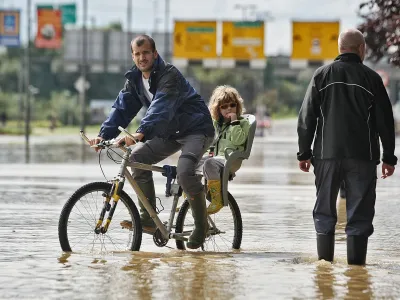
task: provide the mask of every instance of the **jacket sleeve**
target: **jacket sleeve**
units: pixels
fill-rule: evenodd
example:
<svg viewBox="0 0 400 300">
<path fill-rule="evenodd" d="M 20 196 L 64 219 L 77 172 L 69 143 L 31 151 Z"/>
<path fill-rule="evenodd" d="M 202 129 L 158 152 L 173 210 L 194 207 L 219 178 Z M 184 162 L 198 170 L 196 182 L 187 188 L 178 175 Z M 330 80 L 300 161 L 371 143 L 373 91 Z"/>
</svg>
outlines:
<svg viewBox="0 0 400 300">
<path fill-rule="evenodd" d="M 397 157 L 394 155 L 395 147 L 395 132 L 394 119 L 393 115 L 392 106 L 385 88 L 381 79 L 378 78 L 379 82 L 378 87 L 378 92 L 375 98 L 375 112 L 377 129 L 382 145 L 383 150 L 382 161 L 390 165 L 396 165 L 397 161 Z"/>
<path fill-rule="evenodd" d="M 103 123 L 100 130 L 99 136 L 107 140 L 114 138 L 118 136 L 120 132 L 118 129 L 119 126 L 126 128 L 142 107 L 141 101 L 134 96 L 134 92 L 132 90 L 132 85 L 128 79 L 123 88 L 119 93 L 113 105 L 112 104 L 112 109 L 107 119 Z"/>
<path fill-rule="evenodd" d="M 314 138 L 317 122 L 319 115 L 319 107 L 321 102 L 320 97 L 315 81 L 315 74 L 312 78 L 305 95 L 301 108 L 299 112 L 297 128 L 298 136 L 298 141 L 299 151 L 297 154 L 297 158 L 299 161 L 311 159 L 312 153 L 311 146 Z"/>
<path fill-rule="evenodd" d="M 232 122 L 230 128 L 229 128 L 231 136 L 231 143 L 236 146 L 240 146 L 244 144 L 246 141 L 248 136 L 250 125 L 246 118 L 242 120 L 239 120 Z"/>
<path fill-rule="evenodd" d="M 169 124 L 174 117 L 181 103 L 179 88 L 181 78 L 177 75 L 176 71 L 172 70 L 162 75 L 157 85 L 157 89 L 154 97 L 144 117 L 141 121 L 140 125 L 136 132 L 139 132 L 144 134 L 145 139 L 151 139 L 156 136 L 161 135 L 166 132 Z"/>
</svg>

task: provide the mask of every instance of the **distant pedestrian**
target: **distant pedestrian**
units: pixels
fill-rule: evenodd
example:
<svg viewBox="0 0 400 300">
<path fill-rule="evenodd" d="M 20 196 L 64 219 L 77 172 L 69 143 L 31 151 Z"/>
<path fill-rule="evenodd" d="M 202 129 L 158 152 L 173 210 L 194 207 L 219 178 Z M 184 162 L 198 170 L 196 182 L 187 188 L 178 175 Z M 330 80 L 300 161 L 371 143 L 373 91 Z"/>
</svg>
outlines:
<svg viewBox="0 0 400 300">
<path fill-rule="evenodd" d="M 309 171 L 311 162 L 314 168 L 317 197 L 313 213 L 314 222 L 317 235 L 317 244 L 318 258 L 333 262 L 335 237 L 335 226 L 337 221 L 336 200 L 341 183 L 344 181 L 346 189 L 346 199 L 347 221 L 345 231 L 347 235 L 347 260 L 349 264 L 365 265 L 368 239 L 375 229 L 372 224 L 375 210 L 377 171 L 376 167 L 380 159 L 379 138 L 383 147 L 382 164 L 382 179 L 391 176 L 394 172 L 397 158 L 394 154 L 395 148 L 395 134 L 392 107 L 381 78 L 376 72 L 362 64 L 365 54 L 366 45 L 362 33 L 357 30 L 348 30 L 341 33 L 338 41 L 340 54 L 334 62 L 316 70 L 309 86 L 299 113 L 297 130 L 298 134 L 299 151 L 297 155 L 300 169 L 305 172 Z M 314 147 L 312 152 L 311 145 L 314 139 Z"/>
<path fill-rule="evenodd" d="M 2 127 L 5 127 L 7 122 L 7 115 L 5 111 L 4 111 L 0 114 L 0 118 L 2 125 Z"/>
</svg>

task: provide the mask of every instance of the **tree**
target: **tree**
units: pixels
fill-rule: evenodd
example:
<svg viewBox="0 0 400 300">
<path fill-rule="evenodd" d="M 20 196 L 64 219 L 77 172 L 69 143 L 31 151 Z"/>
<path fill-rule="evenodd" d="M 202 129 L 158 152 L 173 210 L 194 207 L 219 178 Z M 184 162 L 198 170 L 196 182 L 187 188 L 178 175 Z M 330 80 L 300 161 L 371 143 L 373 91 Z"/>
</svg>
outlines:
<svg viewBox="0 0 400 300">
<path fill-rule="evenodd" d="M 359 15 L 365 20 L 358 28 L 365 36 L 367 46 L 367 58 L 374 62 L 378 61 L 385 56 L 388 56 L 389 62 L 396 66 L 400 66 L 400 0 L 369 0 L 360 4 Z"/>
</svg>

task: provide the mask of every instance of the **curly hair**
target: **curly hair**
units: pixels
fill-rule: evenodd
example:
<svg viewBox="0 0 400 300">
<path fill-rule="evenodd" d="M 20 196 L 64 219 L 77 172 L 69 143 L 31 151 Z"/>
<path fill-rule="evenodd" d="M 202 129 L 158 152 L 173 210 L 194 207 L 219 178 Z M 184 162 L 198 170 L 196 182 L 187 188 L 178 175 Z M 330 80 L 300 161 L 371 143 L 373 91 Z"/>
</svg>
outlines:
<svg viewBox="0 0 400 300">
<path fill-rule="evenodd" d="M 216 87 L 213 92 L 209 102 L 209 108 L 212 118 L 217 121 L 219 120 L 221 116 L 219 107 L 224 104 L 234 102 L 237 104 L 236 112 L 238 117 L 244 113 L 245 111 L 242 98 L 237 90 L 231 86 L 227 85 L 222 85 Z"/>
</svg>

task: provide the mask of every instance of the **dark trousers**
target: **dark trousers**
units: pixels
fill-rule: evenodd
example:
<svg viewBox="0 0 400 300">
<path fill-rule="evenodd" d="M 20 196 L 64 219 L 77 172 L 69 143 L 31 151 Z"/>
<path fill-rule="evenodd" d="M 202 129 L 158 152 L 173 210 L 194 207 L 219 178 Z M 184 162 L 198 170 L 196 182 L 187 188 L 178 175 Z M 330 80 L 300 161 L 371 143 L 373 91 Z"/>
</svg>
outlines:
<svg viewBox="0 0 400 300">
<path fill-rule="evenodd" d="M 377 169 L 375 161 L 368 161 L 353 159 L 330 159 L 322 160 L 313 158 L 312 162 L 314 166 L 315 182 L 317 193 L 316 203 L 313 212 L 314 224 L 317 233 L 330 235 L 335 233 L 335 227 L 337 220 L 336 201 L 341 183 L 344 181 L 346 188 L 346 200 L 347 222 L 345 230 L 347 235 L 355 235 L 368 237 L 373 233 L 374 229 L 372 223 L 375 211 Z"/>
</svg>

